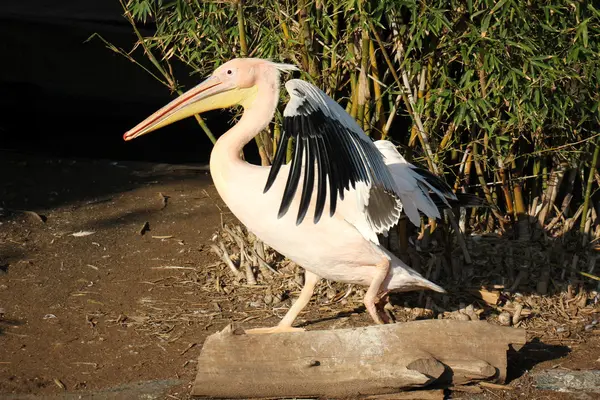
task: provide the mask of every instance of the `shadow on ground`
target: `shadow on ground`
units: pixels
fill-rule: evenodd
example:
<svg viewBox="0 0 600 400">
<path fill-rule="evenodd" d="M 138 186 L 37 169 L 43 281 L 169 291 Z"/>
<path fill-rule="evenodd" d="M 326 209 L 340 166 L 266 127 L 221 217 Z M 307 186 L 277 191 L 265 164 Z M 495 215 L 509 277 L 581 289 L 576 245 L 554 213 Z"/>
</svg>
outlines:
<svg viewBox="0 0 600 400">
<path fill-rule="evenodd" d="M 572 351 L 568 346 L 543 343 L 539 339 L 535 338 L 524 345 L 519 351 L 509 350 L 508 355 L 508 361 L 507 382 L 509 383 L 518 378 L 519 378 L 532 369 L 538 364 L 548 361 L 556 360 L 567 356 Z"/>
<path fill-rule="evenodd" d="M 178 380 L 156 380 L 152 381 L 137 382 L 121 385 L 89 393 L 73 392 L 68 392 L 58 395 L 50 395 L 44 396 L 45 399 L 52 400 L 74 400 L 78 399 L 89 400 L 113 400 L 117 399 L 146 400 L 161 399 L 165 398 L 169 389 L 185 383 L 184 381 Z M 40 399 L 40 396 L 23 394 L 5 394 L 2 399 L 9 400 L 35 400 Z"/>
<path fill-rule="evenodd" d="M 0 214 L 0 222 L 10 214 L 25 211 L 33 211 L 44 214 L 53 208 L 70 205 L 76 202 L 83 202 L 88 205 L 111 201 L 114 195 L 131 190 L 142 185 L 150 185 L 159 181 L 171 180 L 210 180 L 207 167 L 202 165 L 181 167 L 164 164 L 154 164 L 138 162 L 119 162 L 107 160 L 63 159 L 48 158 L 41 156 L 24 155 L 14 152 L 0 152 L 0 207 L 4 208 Z"/>
</svg>

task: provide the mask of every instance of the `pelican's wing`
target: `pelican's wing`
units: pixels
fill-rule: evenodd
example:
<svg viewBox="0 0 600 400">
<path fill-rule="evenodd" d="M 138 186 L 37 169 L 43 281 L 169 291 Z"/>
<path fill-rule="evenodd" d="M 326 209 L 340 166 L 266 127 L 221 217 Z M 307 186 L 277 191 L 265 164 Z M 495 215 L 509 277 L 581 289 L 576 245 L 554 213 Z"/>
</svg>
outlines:
<svg viewBox="0 0 600 400">
<path fill-rule="evenodd" d="M 290 100 L 284 111 L 283 132 L 265 187 L 265 193 L 270 189 L 281 167 L 285 163 L 286 143 L 290 137 L 295 140 L 295 152 L 288 175 L 279 212 L 279 218 L 286 214 L 300 184 L 301 175 L 303 175 L 302 190 L 296 223 L 301 224 L 308 210 L 315 186 L 316 188 L 316 200 L 314 218 L 315 224 L 319 221 L 325 208 L 326 198 L 329 193 L 329 213 L 332 217 L 335 213 L 338 199 L 343 200 L 345 190 L 356 190 L 358 205 L 357 212 L 365 215 L 370 232 L 365 232 L 371 238 L 377 233 L 385 232 L 398 221 L 402 207 L 394 186 L 394 181 L 383 160 L 382 155 L 353 119 L 332 99 L 314 85 L 298 79 L 294 79 L 287 82 L 285 86 L 290 96 Z"/>
<path fill-rule="evenodd" d="M 458 200 L 455 194 L 447 183 L 427 170 L 415 166 L 406 161 L 390 141 L 380 140 L 373 143 L 383 155 L 386 165 L 394 179 L 396 192 L 400 198 L 403 205 L 405 213 L 413 224 L 420 227 L 420 213 L 430 218 L 440 218 L 440 208 L 451 208 L 450 202 L 456 203 Z"/>
</svg>

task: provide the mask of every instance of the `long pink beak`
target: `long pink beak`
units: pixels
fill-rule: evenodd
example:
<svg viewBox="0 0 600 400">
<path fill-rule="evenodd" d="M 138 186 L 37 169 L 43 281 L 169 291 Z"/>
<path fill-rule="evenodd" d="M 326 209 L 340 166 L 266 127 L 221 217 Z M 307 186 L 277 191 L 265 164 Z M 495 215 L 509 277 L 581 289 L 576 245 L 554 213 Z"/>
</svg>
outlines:
<svg viewBox="0 0 600 400">
<path fill-rule="evenodd" d="M 202 105 L 202 100 L 207 98 L 221 91 L 222 82 L 218 77 L 212 76 L 201 83 L 178 97 L 157 111 L 130 130 L 123 135 L 123 140 L 128 141 L 182 119 L 207 110 L 208 108 Z"/>
</svg>

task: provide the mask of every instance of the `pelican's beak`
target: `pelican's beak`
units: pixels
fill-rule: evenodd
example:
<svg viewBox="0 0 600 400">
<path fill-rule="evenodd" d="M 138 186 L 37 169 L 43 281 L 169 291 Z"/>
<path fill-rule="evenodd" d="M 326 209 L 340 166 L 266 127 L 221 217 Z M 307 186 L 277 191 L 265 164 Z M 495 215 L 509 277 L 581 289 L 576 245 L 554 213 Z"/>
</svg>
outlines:
<svg viewBox="0 0 600 400">
<path fill-rule="evenodd" d="M 231 83 L 223 82 L 218 76 L 211 76 L 200 84 L 181 95 L 134 127 L 123 135 L 125 142 L 187 117 L 207 111 L 216 109 L 229 107 L 238 103 L 243 90 L 238 89 Z"/>
</svg>

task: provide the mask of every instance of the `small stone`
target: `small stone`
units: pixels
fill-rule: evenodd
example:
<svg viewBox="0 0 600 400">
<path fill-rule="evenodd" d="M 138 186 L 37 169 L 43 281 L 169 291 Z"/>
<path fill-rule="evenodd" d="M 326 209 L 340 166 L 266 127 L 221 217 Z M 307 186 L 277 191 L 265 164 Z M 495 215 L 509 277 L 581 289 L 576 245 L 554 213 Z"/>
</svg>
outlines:
<svg viewBox="0 0 600 400">
<path fill-rule="evenodd" d="M 336 295 L 337 294 L 336 290 L 332 288 L 328 288 L 326 292 L 326 296 L 329 300 L 333 299 Z"/>
<path fill-rule="evenodd" d="M 268 305 L 272 303 L 273 303 L 273 296 L 269 294 L 268 294 L 264 296 L 264 303 Z"/>
<path fill-rule="evenodd" d="M 470 321 L 471 319 L 468 315 L 461 312 L 458 312 L 454 314 L 453 313 L 454 319 L 461 321 Z"/>
<path fill-rule="evenodd" d="M 297 273 L 299 274 L 296 274 L 294 279 L 297 284 L 301 286 L 305 285 L 304 284 L 304 276 L 305 275 Z"/>
<path fill-rule="evenodd" d="M 471 303 L 471 305 L 467 306 L 464 311 L 464 314 L 468 315 L 470 319 L 474 321 L 478 321 L 479 320 L 479 316 L 475 311 L 474 307 Z"/>
<path fill-rule="evenodd" d="M 281 293 L 280 293 L 273 295 L 273 304 L 275 304 L 279 303 L 283 301 L 283 297 Z"/>
<path fill-rule="evenodd" d="M 510 313 L 506 311 L 504 311 L 498 316 L 498 320 L 501 325 L 506 326 L 510 326 L 512 322 L 512 319 Z"/>
<path fill-rule="evenodd" d="M 561 370 L 544 370 L 533 374 L 534 383 L 537 388 L 545 390 L 552 390 L 562 392 L 574 392 L 579 391 L 596 393 L 600 393 L 600 371 L 596 370 L 577 371 Z"/>
</svg>

